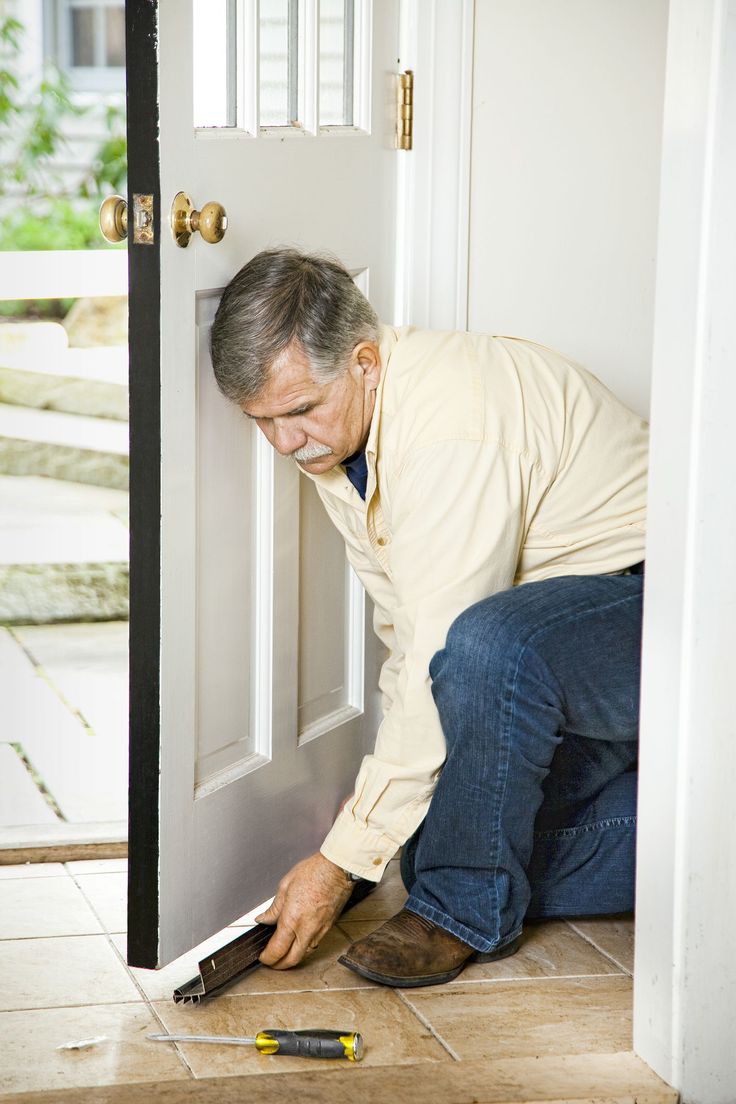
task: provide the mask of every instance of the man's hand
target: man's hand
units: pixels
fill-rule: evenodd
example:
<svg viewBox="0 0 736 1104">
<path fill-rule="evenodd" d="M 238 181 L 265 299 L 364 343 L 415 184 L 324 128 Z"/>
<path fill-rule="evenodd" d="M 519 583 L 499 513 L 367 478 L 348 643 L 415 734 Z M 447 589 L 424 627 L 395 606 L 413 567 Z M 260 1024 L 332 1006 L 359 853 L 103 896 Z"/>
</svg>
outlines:
<svg viewBox="0 0 736 1104">
<path fill-rule="evenodd" d="M 285 969 L 297 965 L 305 955 L 315 948 L 340 914 L 351 893 L 353 886 L 346 873 L 318 852 L 294 866 L 281 881 L 272 905 L 255 919 L 260 922 L 277 925 L 277 929 L 260 956 L 261 962 L 276 969 Z"/>
</svg>

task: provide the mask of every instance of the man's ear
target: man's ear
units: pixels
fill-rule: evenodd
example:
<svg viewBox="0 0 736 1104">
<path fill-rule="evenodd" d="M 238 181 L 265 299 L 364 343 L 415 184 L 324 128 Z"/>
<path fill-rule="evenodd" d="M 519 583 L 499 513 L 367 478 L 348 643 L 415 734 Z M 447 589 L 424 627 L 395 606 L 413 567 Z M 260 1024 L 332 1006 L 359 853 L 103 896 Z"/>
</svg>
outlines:
<svg viewBox="0 0 736 1104">
<path fill-rule="evenodd" d="M 351 361 L 362 373 L 364 382 L 369 390 L 375 390 L 380 380 L 381 368 L 380 352 L 376 342 L 366 341 L 358 344 L 353 351 Z"/>
</svg>

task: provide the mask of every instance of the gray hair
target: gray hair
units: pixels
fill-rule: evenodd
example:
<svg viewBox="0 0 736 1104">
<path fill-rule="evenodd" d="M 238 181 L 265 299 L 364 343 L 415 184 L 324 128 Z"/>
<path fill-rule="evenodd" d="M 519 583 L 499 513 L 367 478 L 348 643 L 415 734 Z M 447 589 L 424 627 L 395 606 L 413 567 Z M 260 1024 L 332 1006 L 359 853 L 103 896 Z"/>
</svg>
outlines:
<svg viewBox="0 0 736 1104">
<path fill-rule="evenodd" d="M 294 249 L 283 248 L 261 252 L 240 269 L 223 293 L 211 330 L 210 345 L 213 368 L 219 388 L 227 398 L 239 404 L 257 398 L 267 383 L 274 360 L 291 342 L 296 342 L 308 357 L 315 380 L 323 384 L 339 376 L 347 367 L 353 348 L 362 341 L 379 341 L 379 322 L 375 311 L 354 283 L 347 270 L 337 261 L 326 257 L 304 254 Z"/>
</svg>

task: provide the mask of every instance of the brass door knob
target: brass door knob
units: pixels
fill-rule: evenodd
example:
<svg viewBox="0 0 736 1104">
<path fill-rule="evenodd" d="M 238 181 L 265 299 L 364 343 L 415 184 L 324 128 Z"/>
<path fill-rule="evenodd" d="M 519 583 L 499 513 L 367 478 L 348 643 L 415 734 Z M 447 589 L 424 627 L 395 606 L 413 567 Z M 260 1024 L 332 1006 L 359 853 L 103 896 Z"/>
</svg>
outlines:
<svg viewBox="0 0 736 1104">
<path fill-rule="evenodd" d="M 128 213 L 126 200 L 117 194 L 106 198 L 101 205 L 99 213 L 99 224 L 102 235 L 109 243 L 117 243 L 124 240 L 127 236 L 128 220 Z"/>
<path fill-rule="evenodd" d="M 179 192 L 174 199 L 171 210 L 171 226 L 173 235 L 177 245 L 183 248 L 187 246 L 193 233 L 199 231 L 206 242 L 213 244 L 220 242 L 226 233 L 228 221 L 226 212 L 220 203 L 210 202 L 203 205 L 200 211 L 195 210 L 190 198 L 185 192 Z"/>
</svg>

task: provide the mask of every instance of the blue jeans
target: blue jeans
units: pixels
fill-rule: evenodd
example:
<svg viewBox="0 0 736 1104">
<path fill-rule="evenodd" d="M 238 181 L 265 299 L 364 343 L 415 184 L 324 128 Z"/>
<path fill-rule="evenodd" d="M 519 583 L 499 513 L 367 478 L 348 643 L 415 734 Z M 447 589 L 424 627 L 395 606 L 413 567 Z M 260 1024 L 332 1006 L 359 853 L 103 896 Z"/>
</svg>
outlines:
<svg viewBox="0 0 736 1104">
<path fill-rule="evenodd" d="M 568 576 L 525 584 L 497 594 L 467 609 L 451 626 L 445 646 L 431 661 L 432 690 L 447 743 L 447 757 L 425 820 L 403 850 L 401 873 L 410 895 L 406 907 L 441 926 L 477 950 L 487 953 L 518 936 L 524 919 L 624 912 L 633 909 L 636 811 L 637 753 L 643 574 L 621 575 Z"/>
</svg>

